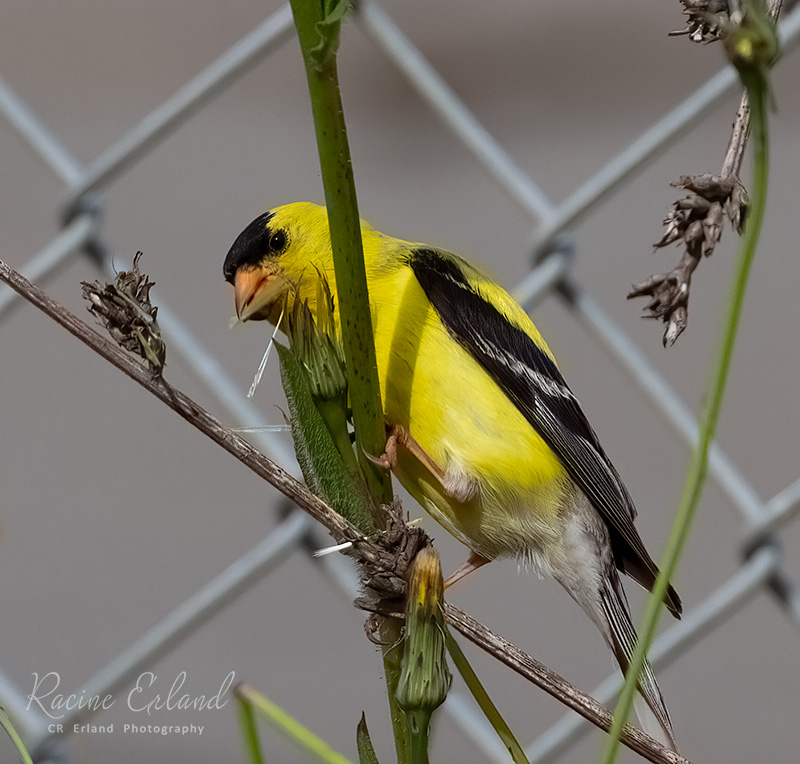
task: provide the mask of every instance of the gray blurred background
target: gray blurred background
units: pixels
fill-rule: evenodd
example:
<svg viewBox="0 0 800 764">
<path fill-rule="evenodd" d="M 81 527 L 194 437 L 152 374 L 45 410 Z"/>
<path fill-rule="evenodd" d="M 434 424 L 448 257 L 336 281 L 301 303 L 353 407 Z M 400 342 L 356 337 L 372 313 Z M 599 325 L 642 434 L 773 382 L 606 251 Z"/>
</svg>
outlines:
<svg viewBox="0 0 800 764">
<path fill-rule="evenodd" d="M 0 324 L 0 497 L 0 667 L 26 696 L 35 674 L 59 673 L 62 693 L 78 692 L 90 676 L 273 530 L 279 522 L 277 493 L 33 308 L 19 303 Z M 565 197 L 724 65 L 721 48 L 666 37 L 683 25 L 679 2 L 550 3 L 510 0 L 487 4 L 406 0 L 382 5 L 484 124 L 554 202 Z M 123 270 L 138 249 L 163 301 L 187 323 L 245 394 L 267 341 L 264 325 L 228 327 L 234 304 L 221 273 L 223 257 L 239 231 L 266 208 L 290 201 L 323 197 L 300 52 L 292 38 L 101 192 L 105 211 L 101 232 Z M 0 75 L 80 162 L 88 162 L 278 7 L 276 2 L 118 2 L 6 0 L 0 26 Z M 263 692 L 355 760 L 355 726 L 364 709 L 382 761 L 392 760 L 380 657 L 362 633 L 363 614 L 353 609 L 309 556 L 299 552 L 152 667 L 162 694 L 183 670 L 189 694 L 213 694 L 231 671 Z M 339 66 L 362 215 L 386 233 L 450 248 L 491 270 L 504 285 L 516 285 L 531 267 L 527 246 L 535 221 L 483 172 L 355 23 L 345 30 Z M 798 332 L 796 224 L 800 155 L 797 57 L 788 56 L 774 71 L 773 156 L 769 206 L 720 425 L 720 443 L 764 500 L 798 479 Z M 727 228 L 714 258 L 702 264 L 694 279 L 688 331 L 669 352 L 662 349 L 660 324 L 640 320 L 641 304 L 624 299 L 630 284 L 674 265 L 678 250 L 650 254 L 680 175 L 719 170 L 739 97 L 731 96 L 577 226 L 575 275 L 695 411 L 714 359 L 737 243 Z M 800 698 L 797 626 L 766 592 L 658 674 L 683 752 L 696 762 L 796 761 Z M 534 315 L 639 507 L 641 533 L 656 558 L 664 548 L 690 456 L 689 448 L 558 300 L 549 297 Z M 613 662 L 596 630 L 559 587 L 504 562 L 490 565 L 452 591 L 451 600 L 587 691 L 608 675 Z M 70 762 L 242 761 L 233 702 L 220 710 L 132 713 L 124 707 L 130 684 L 95 722 L 114 725 L 115 733 L 64 736 L 62 751 Z M 19 268 L 57 234 L 64 187 L 0 119 L 0 258 Z M 744 520 L 719 487 L 710 483 L 675 583 L 689 612 L 738 569 Z M 467 645 L 465 650 L 515 733 L 527 744 L 563 715 L 560 705 Z M 98 278 L 96 266 L 79 254 L 44 284 L 51 295 L 88 320 L 78 282 Z M 444 763 L 485 760 L 450 720 L 439 719 L 433 760 Z M 251 424 L 233 419 L 173 352 L 165 376 L 233 427 Z M 273 367 L 254 398 L 269 421 L 281 422 L 282 390 Z M 203 736 L 123 734 L 125 723 L 204 725 Z M 465 550 L 426 519 L 449 572 L 464 560 Z M 274 732 L 262 734 L 271 761 L 306 761 Z M 781 532 L 785 572 L 799 576 L 797 526 Z M 603 740 L 593 732 L 562 760 L 592 761 Z M 9 742 L 2 739 L 0 761 L 15 761 Z M 628 587 L 638 613 L 644 598 Z"/>
</svg>

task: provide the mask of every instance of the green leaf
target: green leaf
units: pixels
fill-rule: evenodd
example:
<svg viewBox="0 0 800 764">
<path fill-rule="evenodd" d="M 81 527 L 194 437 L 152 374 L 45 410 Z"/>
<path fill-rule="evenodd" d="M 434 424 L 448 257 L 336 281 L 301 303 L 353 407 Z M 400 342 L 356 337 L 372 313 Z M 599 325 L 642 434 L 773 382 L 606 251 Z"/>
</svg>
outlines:
<svg viewBox="0 0 800 764">
<path fill-rule="evenodd" d="M 236 699 L 240 730 L 244 748 L 249 764 L 264 764 L 264 760 L 262 756 L 255 716 L 252 704 L 237 692 L 233 693 Z"/>
<path fill-rule="evenodd" d="M 281 376 L 290 412 L 290 421 L 297 458 L 307 484 L 310 490 L 325 500 L 338 512 L 366 533 L 370 533 L 373 528 L 369 501 L 366 494 L 354 480 L 345 463 L 326 423 L 321 414 L 311 393 L 308 376 L 305 369 L 291 349 L 276 343 L 280 362 Z"/>
<path fill-rule="evenodd" d="M 333 749 L 323 740 L 267 697 L 246 685 L 240 684 L 235 690 L 237 697 L 283 734 L 298 745 L 303 750 L 323 764 L 351 764 L 350 760 L 340 754 Z"/>
<path fill-rule="evenodd" d="M 323 6 L 324 10 L 324 17 L 323 24 L 335 22 L 341 22 L 344 18 L 350 6 L 349 0 L 324 0 Z"/>
<path fill-rule="evenodd" d="M 368 730 L 365 715 L 362 711 L 362 716 L 357 727 L 357 747 L 359 758 L 359 764 L 379 764 Z"/>
<path fill-rule="evenodd" d="M 454 665 L 460 674 L 484 715 L 496 732 L 508 751 L 515 764 L 530 764 L 522 747 L 513 734 L 510 728 L 490 697 L 452 634 L 447 629 L 446 634 L 446 645 Z"/>
<path fill-rule="evenodd" d="M 335 55 L 339 45 L 341 24 L 350 7 L 349 0 L 323 0 L 323 19 L 315 24 L 315 28 L 319 36 L 319 42 L 309 49 L 309 54 L 318 69 L 322 69 L 331 56 Z"/>
</svg>

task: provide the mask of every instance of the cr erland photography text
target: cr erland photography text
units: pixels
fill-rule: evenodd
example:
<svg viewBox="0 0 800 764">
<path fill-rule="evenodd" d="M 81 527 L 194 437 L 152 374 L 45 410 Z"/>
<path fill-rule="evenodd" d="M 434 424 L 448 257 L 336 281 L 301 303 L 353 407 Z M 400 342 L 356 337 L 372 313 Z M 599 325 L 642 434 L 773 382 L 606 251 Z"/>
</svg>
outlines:
<svg viewBox="0 0 800 764">
<path fill-rule="evenodd" d="M 187 685 L 188 674 L 183 670 L 174 677 L 160 679 L 156 672 L 146 671 L 139 674 L 130 689 L 118 695 L 112 694 L 92 693 L 84 689 L 69 693 L 61 691 L 61 675 L 56 670 L 40 674 L 32 671 L 33 684 L 28 699 L 28 710 L 37 708 L 50 719 L 49 732 L 55 734 L 65 733 L 84 734 L 111 734 L 118 730 L 124 734 L 187 735 L 202 735 L 206 725 L 194 721 L 180 724 L 156 724 L 152 718 L 161 712 L 176 711 L 206 712 L 223 709 L 229 702 L 228 692 L 235 681 L 235 672 L 231 671 L 208 692 L 200 692 Z M 122 724 L 111 722 L 102 725 L 88 720 L 88 715 L 113 709 L 119 701 L 123 702 L 127 711 L 138 716 Z"/>
</svg>

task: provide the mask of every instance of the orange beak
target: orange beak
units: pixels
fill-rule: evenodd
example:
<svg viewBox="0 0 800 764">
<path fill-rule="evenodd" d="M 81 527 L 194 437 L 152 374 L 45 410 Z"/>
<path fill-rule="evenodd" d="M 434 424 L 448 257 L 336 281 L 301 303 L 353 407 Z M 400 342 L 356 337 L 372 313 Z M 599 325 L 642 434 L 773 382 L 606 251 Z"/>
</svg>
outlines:
<svg viewBox="0 0 800 764">
<path fill-rule="evenodd" d="M 261 268 L 240 268 L 236 273 L 234 278 L 235 300 L 236 313 L 240 321 L 255 320 L 269 320 L 277 304 L 284 294 L 287 284 L 284 278 L 278 273 L 270 273 Z"/>
</svg>

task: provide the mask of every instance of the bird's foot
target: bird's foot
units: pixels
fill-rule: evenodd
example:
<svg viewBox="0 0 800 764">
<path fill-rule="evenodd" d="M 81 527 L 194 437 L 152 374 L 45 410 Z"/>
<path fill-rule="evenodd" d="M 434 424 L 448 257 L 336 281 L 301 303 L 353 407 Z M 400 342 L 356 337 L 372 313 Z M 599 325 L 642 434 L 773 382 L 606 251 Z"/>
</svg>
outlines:
<svg viewBox="0 0 800 764">
<path fill-rule="evenodd" d="M 416 455 L 417 451 L 415 449 L 424 454 L 422 450 L 410 434 L 407 429 L 400 425 L 387 425 L 387 429 L 388 435 L 384 453 L 377 457 L 370 454 L 365 454 L 370 461 L 384 469 L 393 470 L 397 464 L 397 458 L 398 446 L 402 445 Z"/>
</svg>

